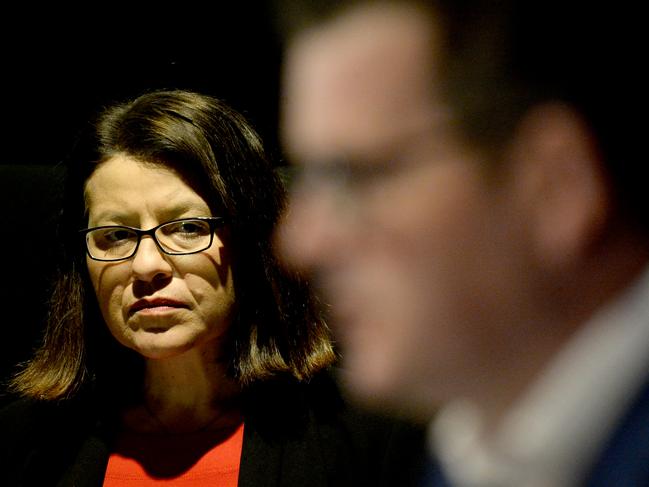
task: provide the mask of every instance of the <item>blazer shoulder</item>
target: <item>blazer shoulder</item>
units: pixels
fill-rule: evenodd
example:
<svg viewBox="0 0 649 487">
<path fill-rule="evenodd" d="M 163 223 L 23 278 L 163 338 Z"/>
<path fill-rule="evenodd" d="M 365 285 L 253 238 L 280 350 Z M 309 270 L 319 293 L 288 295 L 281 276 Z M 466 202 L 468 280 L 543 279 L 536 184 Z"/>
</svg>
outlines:
<svg viewBox="0 0 649 487">
<path fill-rule="evenodd" d="M 362 473 L 363 485 L 382 486 L 409 486 L 418 484 L 421 470 L 426 460 L 426 428 L 421 424 L 412 421 L 395 413 L 390 414 L 362 407 L 347 396 L 340 386 L 335 372 L 319 378 L 319 382 L 312 384 L 313 388 L 308 392 L 310 408 L 321 438 L 323 455 L 331 465 L 345 465 L 352 469 Z"/>
<path fill-rule="evenodd" d="M 26 469 L 25 465 L 33 454 L 47 438 L 47 426 L 48 422 L 46 410 L 38 402 L 27 399 L 18 399 L 4 405 L 0 411 L 0 485 L 22 485 L 22 475 Z"/>
<path fill-rule="evenodd" d="M 29 433 L 42 428 L 43 425 L 47 423 L 47 407 L 37 401 L 25 398 L 18 398 L 6 404 L 0 410 L 0 430 L 3 444 L 9 441 L 13 443 L 29 435 Z"/>
<path fill-rule="evenodd" d="M 18 398 L 2 406 L 0 413 L 0 449 L 20 450 L 23 444 L 27 449 L 56 437 L 61 442 L 71 439 L 87 427 L 89 415 L 85 408 L 73 401 L 40 401 L 28 398 Z"/>
<path fill-rule="evenodd" d="M 403 419 L 367 411 L 350 402 L 338 384 L 335 374 L 325 371 L 307 381 L 268 382 L 257 387 L 248 397 L 242 468 L 241 485 L 258 485 L 264 479 L 272 478 L 281 479 L 277 485 L 286 486 L 299 485 L 353 487 L 384 487 L 397 485 L 403 487 L 415 485 L 414 479 L 418 478 L 424 451 L 424 429 Z"/>
</svg>

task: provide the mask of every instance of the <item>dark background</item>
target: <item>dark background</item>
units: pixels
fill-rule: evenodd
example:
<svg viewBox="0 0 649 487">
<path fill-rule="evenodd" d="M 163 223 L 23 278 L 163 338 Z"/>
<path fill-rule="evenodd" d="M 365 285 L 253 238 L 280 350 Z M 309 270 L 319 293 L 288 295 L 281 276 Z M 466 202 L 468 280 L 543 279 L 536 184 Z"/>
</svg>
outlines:
<svg viewBox="0 0 649 487">
<path fill-rule="evenodd" d="M 148 11 L 117 7 L 111 2 L 97 3 L 91 12 L 63 11 L 56 7 L 49 11 L 29 5 L 16 12 L 0 14 L 3 26 L 0 31 L 3 149 L 0 153 L 1 163 L 51 164 L 63 157 L 70 146 L 74 130 L 103 104 L 153 88 L 190 88 L 217 95 L 248 116 L 270 145 L 274 145 L 276 114 L 277 67 L 280 53 L 273 32 L 270 6 L 263 0 L 212 2 L 218 5 L 200 6 L 187 2 L 178 2 L 173 9 L 158 6 Z"/>
<path fill-rule="evenodd" d="M 70 149 L 80 128 L 102 105 L 157 88 L 179 88 L 192 89 L 217 96 L 245 115 L 261 134 L 274 160 L 281 164 L 281 152 L 277 141 L 278 85 L 281 51 L 275 36 L 269 4 L 261 0 L 218 2 L 207 6 L 178 1 L 172 8 L 153 4 L 148 10 L 106 2 L 66 11 L 60 7 L 43 7 L 28 3 L 17 11 L 2 7 L 0 35 L 1 140 L 0 161 L 0 255 L 2 312 L 0 316 L 0 381 L 7 378 L 17 362 L 26 359 L 39 340 L 44 320 L 48 286 L 53 271 L 52 244 L 61 170 L 58 164 Z"/>
</svg>

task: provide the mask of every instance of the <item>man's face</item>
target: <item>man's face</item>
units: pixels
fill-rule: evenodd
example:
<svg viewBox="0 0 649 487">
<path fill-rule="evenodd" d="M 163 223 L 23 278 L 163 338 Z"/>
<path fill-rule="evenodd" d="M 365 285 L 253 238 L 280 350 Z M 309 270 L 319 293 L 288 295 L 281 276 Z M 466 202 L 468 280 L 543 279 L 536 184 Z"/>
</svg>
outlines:
<svg viewBox="0 0 649 487">
<path fill-rule="evenodd" d="M 350 389 L 358 398 L 387 406 L 409 402 L 416 413 L 428 415 L 436 400 L 464 394 L 467 388 L 479 383 L 497 366 L 492 358 L 507 353 L 505 325 L 514 320 L 518 270 L 514 264 L 520 252 L 513 234 L 516 218 L 502 182 L 498 184 L 486 176 L 480 156 L 468 148 L 452 125 L 453 115 L 436 91 L 435 40 L 430 22 L 415 9 L 382 6 L 359 11 L 322 30 L 306 34 L 290 49 L 286 68 L 283 133 L 286 149 L 300 169 L 289 212 L 278 234 L 283 257 L 292 264 L 312 273 L 333 309 L 333 323 L 341 345 Z"/>
</svg>

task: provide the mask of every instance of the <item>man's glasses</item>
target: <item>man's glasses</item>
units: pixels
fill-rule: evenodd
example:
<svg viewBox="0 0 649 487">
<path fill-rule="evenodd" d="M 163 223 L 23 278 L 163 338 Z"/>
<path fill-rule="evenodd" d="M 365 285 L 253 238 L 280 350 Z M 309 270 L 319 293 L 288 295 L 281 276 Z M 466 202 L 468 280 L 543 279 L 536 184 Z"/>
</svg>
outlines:
<svg viewBox="0 0 649 487">
<path fill-rule="evenodd" d="M 87 253 L 91 259 L 101 261 L 119 261 L 131 258 L 137 251 L 142 237 L 146 235 L 150 236 L 162 252 L 169 255 L 183 255 L 197 253 L 208 249 L 212 244 L 215 230 L 223 225 L 226 220 L 222 217 L 196 217 L 169 221 L 147 230 L 143 230 L 131 227 L 118 225 L 111 225 L 88 228 L 79 231 L 85 238 Z"/>
</svg>

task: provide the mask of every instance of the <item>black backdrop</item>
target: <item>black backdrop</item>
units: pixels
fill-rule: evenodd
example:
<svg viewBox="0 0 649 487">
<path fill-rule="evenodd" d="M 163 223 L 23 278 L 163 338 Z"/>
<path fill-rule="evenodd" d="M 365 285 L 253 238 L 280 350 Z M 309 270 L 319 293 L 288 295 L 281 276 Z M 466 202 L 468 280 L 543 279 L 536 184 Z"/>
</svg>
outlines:
<svg viewBox="0 0 649 487">
<path fill-rule="evenodd" d="M 248 116 L 271 146 L 275 143 L 277 71 L 279 51 L 271 25 L 271 9 L 264 0 L 233 0 L 200 6 L 178 1 L 173 8 L 158 5 L 150 10 L 114 6 L 113 2 L 95 3 L 92 12 L 62 11 L 58 6 L 46 11 L 28 4 L 15 12 L 0 12 L 3 26 L 0 30 L 0 85 L 2 89 L 2 113 L 3 149 L 0 153 L 0 161 L 7 163 L 50 163 L 59 160 L 70 146 L 71 134 L 101 104 L 153 88 L 192 88 L 219 96 Z"/>
<path fill-rule="evenodd" d="M 261 134 L 275 159 L 281 159 L 276 132 L 279 70 L 281 51 L 273 33 L 270 9 L 263 0 L 238 1 L 202 6 L 182 1 L 165 8 L 159 3 L 148 10 L 108 2 L 91 4 L 90 10 L 55 7 L 38 7 L 30 3 L 13 10 L 3 5 L 0 39 L 1 138 L 0 163 L 0 285 L 2 309 L 0 316 L 0 380 L 6 379 L 16 363 L 26 358 L 39 339 L 42 329 L 49 282 L 53 268 L 51 246 L 54 231 L 53 220 L 59 194 L 57 180 L 60 170 L 57 165 L 67 154 L 80 127 L 101 105 L 155 88 L 188 88 L 218 96 L 246 115 Z"/>
</svg>

